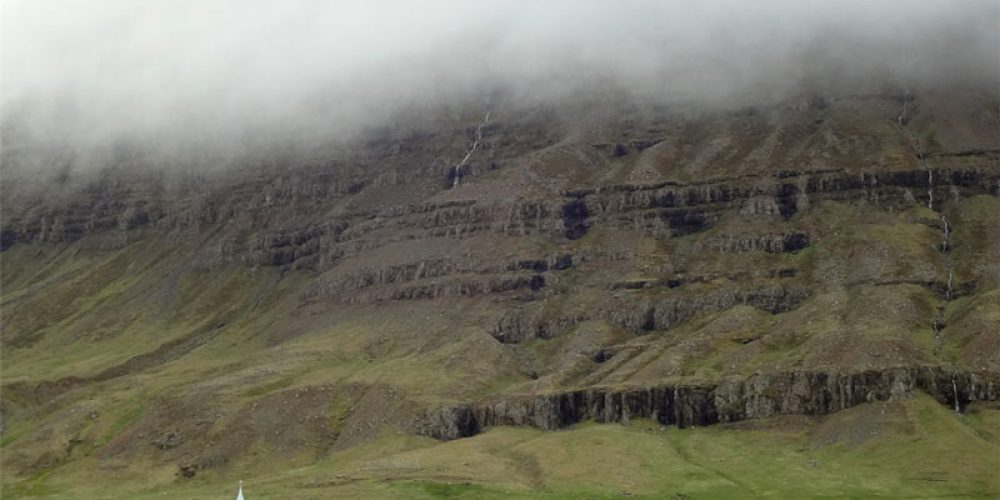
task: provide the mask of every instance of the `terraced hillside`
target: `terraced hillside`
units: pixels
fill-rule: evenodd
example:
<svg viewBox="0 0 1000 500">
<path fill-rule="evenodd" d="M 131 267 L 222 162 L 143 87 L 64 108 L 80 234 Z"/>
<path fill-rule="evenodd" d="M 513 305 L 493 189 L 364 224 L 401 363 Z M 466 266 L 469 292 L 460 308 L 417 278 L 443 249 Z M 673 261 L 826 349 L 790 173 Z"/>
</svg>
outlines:
<svg viewBox="0 0 1000 500">
<path fill-rule="evenodd" d="M 925 89 L 865 95 L 828 95 L 757 106 L 662 105 L 606 92 L 541 106 L 522 107 L 503 97 L 408 116 L 355 140 L 309 151 L 276 149 L 266 156 L 156 159 L 125 145 L 100 158 L 81 158 L 5 132 L 2 227 L 2 461 L 4 495 L 211 496 L 237 479 L 258 477 L 259 492 L 280 496 L 467 496 L 620 494 L 730 496 L 736 491 L 787 497 L 784 476 L 804 478 L 811 494 L 844 493 L 844 476 L 860 478 L 846 494 L 997 495 L 1000 437 L 1000 101 L 994 89 Z"/>
</svg>

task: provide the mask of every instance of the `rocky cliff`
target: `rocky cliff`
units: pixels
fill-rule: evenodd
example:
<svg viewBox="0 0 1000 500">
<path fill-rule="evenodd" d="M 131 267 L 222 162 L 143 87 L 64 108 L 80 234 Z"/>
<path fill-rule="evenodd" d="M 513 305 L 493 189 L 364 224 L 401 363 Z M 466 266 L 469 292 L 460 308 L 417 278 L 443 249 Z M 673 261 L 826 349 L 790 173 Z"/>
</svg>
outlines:
<svg viewBox="0 0 1000 500">
<path fill-rule="evenodd" d="M 627 423 L 631 419 L 650 419 L 661 424 L 681 427 L 700 426 L 785 415 L 826 415 L 868 402 L 907 399 L 916 391 L 927 393 L 943 404 L 960 411 L 972 401 L 996 401 L 1000 395 L 1000 379 L 995 372 L 949 372 L 938 367 L 914 367 L 850 373 L 798 371 L 759 374 L 743 379 L 696 383 L 690 382 L 646 388 L 603 388 L 581 389 L 568 392 L 521 396 L 478 404 L 447 407 L 431 411 L 413 423 L 417 432 L 441 439 L 453 439 L 473 436 L 490 427 L 499 425 L 530 426 L 553 431 L 586 420 Z"/>
</svg>

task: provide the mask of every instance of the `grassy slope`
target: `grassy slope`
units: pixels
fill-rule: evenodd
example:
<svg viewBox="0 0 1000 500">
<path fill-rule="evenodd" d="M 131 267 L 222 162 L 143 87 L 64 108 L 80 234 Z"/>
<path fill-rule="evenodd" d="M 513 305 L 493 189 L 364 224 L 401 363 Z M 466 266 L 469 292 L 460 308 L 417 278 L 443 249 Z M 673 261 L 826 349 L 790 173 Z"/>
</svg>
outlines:
<svg viewBox="0 0 1000 500">
<path fill-rule="evenodd" d="M 385 428 L 377 441 L 342 452 L 307 467 L 285 470 L 267 461 L 223 474 L 210 473 L 188 482 L 149 488 L 143 485 L 156 478 L 126 473 L 113 483 L 80 470 L 33 489 L 25 483 L 8 490 L 13 496 L 29 492 L 58 499 L 73 490 L 74 498 L 213 498 L 228 494 L 238 477 L 245 479 L 247 492 L 253 498 L 395 497 L 404 498 L 502 498 L 511 496 L 549 498 L 611 498 L 626 494 L 656 498 L 728 498 L 752 496 L 782 498 L 834 496 L 899 498 L 959 496 L 988 498 L 1000 494 L 1000 481 L 994 475 L 1000 467 L 1000 449 L 994 427 L 1000 418 L 1000 409 L 982 409 L 969 416 L 956 416 L 927 397 L 904 402 L 867 405 L 816 421 L 789 419 L 757 422 L 738 430 L 722 426 L 691 429 L 663 428 L 643 420 L 627 426 L 585 423 L 563 432 L 544 432 L 531 429 L 496 428 L 477 437 L 445 443 L 403 435 Z M 880 423 L 858 433 L 858 421 Z"/>
<path fill-rule="evenodd" d="M 720 429 L 644 431 L 644 423 L 629 427 L 585 425 L 571 431 L 548 434 L 526 429 L 497 429 L 476 438 L 443 444 L 384 429 L 378 441 L 345 450 L 275 451 L 261 433 L 246 437 L 225 466 L 205 471 L 192 481 L 177 480 L 177 467 L 189 457 L 163 455 L 150 444 L 158 435 L 194 417 L 168 415 L 158 421 L 149 416 L 164 397 L 182 396 L 226 413 L 207 434 L 225 441 L 240 424 L 238 412 L 269 396 L 301 387 L 389 384 L 412 401 L 468 400 L 514 388 L 530 380 L 482 328 L 452 317 L 437 304 L 408 303 L 371 309 L 312 310 L 296 297 L 307 277 L 272 269 L 220 268 L 210 271 L 192 269 L 187 261 L 196 251 L 147 240 L 101 255 L 70 247 L 16 246 L 3 256 L 4 383 L 93 375 L 172 340 L 226 325 L 217 338 L 181 357 L 69 393 L 69 397 L 9 418 L 1 441 L 5 496 L 87 493 L 99 497 L 109 486 L 121 487 L 105 496 L 214 496 L 244 474 L 260 495 L 331 496 L 501 495 L 511 492 L 555 496 L 616 495 L 624 490 L 651 495 L 729 496 L 747 491 L 784 497 L 812 488 L 809 494 L 981 494 L 997 490 L 986 471 L 997 469 L 997 447 L 976 436 L 996 436 L 996 411 L 968 419 L 982 429 L 978 434 L 932 402 L 915 402 L 907 413 L 920 433 L 888 437 L 852 448 L 839 445 L 814 447 L 807 430 L 730 432 Z M 929 322 L 937 304 L 928 289 L 911 283 L 872 285 L 876 282 L 941 280 L 938 234 L 921 221 L 930 217 L 915 209 L 895 216 L 827 202 L 795 221 L 817 237 L 814 246 L 795 255 L 707 255 L 687 260 L 693 272 L 720 273 L 738 259 L 757 259 L 763 269 L 789 265 L 803 270 L 797 280 L 830 281 L 797 310 L 775 316 L 746 307 L 705 314 L 678 328 L 627 340 L 655 346 L 611 375 L 599 373 L 588 357 L 553 374 L 553 386 L 661 381 L 677 367 L 686 376 L 714 378 L 735 364 L 742 372 L 765 367 L 880 362 L 863 356 L 904 351 L 908 360 L 932 352 Z M 955 242 L 958 279 L 977 278 L 977 293 L 950 304 L 943 355 L 957 364 L 995 350 L 996 312 L 995 266 L 975 256 L 993 252 L 995 199 L 986 197 L 957 208 Z M 552 367 L 580 336 L 568 335 L 526 345 Z M 345 414 L 364 394 L 348 394 L 331 400 L 327 414 L 337 432 Z M 686 255 L 685 245 L 710 233 L 670 241 L 674 249 L 650 245 L 649 254 L 665 251 Z M 106 451 L 123 436 L 133 446 L 120 456 Z M 593 335 L 621 343 L 620 332 L 600 332 Z M 568 308 L 581 295 L 568 295 L 555 305 Z M 735 340 L 765 336 L 746 346 Z M 802 466 L 803 460 L 816 460 L 820 467 Z"/>
<path fill-rule="evenodd" d="M 498 308 L 510 306 L 489 298 L 427 305 L 415 301 L 378 307 L 337 308 L 332 304 L 303 305 L 297 296 L 312 276 L 272 269 L 192 265 L 217 250 L 219 241 L 149 237 L 116 250 L 95 252 L 82 241 L 67 246 L 17 245 L 2 254 L 2 384 L 94 375 L 174 340 L 219 332 L 194 350 L 34 405 L 5 392 L 0 459 L 3 498 L 33 495 L 55 498 L 223 498 L 244 478 L 250 498 L 412 497 L 611 497 L 627 493 L 662 498 L 853 496 L 998 496 L 1000 410 L 990 408 L 959 417 L 924 397 L 904 404 L 861 406 L 813 423 L 800 418 L 748 423 L 739 428 L 663 429 L 643 421 L 628 426 L 583 424 L 562 433 L 499 427 L 477 437 L 447 443 L 406 435 L 387 423 L 367 434 L 360 431 L 403 403 L 381 394 L 399 393 L 406 402 L 432 404 L 511 391 L 599 384 L 660 383 L 674 376 L 710 378 L 778 367 L 866 367 L 927 360 L 975 368 L 1000 369 L 1000 265 L 998 198 L 979 195 L 940 207 L 952 222 L 956 284 L 976 290 L 946 305 L 941 352 L 936 352 L 931 323 L 941 303 L 926 283 L 946 281 L 938 216 L 915 199 L 907 210 L 880 210 L 865 203 L 814 202 L 790 220 L 729 214 L 710 230 L 680 238 L 657 238 L 595 225 L 585 238 L 569 243 L 527 238 L 447 240 L 448 253 L 433 245 L 421 249 L 411 240 L 355 261 L 360 266 L 468 253 L 499 261 L 517 255 L 635 253 L 635 260 L 571 269 L 553 276 L 550 287 L 567 293 L 547 299 L 545 314 L 569 314 L 607 301 L 607 282 L 685 275 L 712 279 L 674 292 L 656 291 L 653 298 L 742 285 L 731 273 L 745 270 L 756 283 L 817 288 L 796 310 L 775 316 L 746 305 L 702 314 L 677 328 L 634 337 L 605 322 L 591 322 L 550 340 L 536 340 L 517 348 L 501 347 L 487 334 Z M 894 124 L 900 103 L 893 99 L 835 100 L 809 110 L 752 109 L 736 114 L 680 110 L 676 117 L 621 106 L 604 98 L 567 122 L 577 139 L 557 141 L 569 131 L 554 126 L 546 111 L 517 114 L 524 120 L 491 134 L 483 151 L 504 166 L 439 194 L 441 200 L 519 196 L 539 187 L 553 190 L 628 182 L 692 181 L 794 170 L 845 169 L 850 172 L 918 169 L 911 142 Z M 912 124 L 931 153 L 995 147 L 996 101 L 921 94 Z M 705 252 L 705 238 L 802 231 L 814 238 L 811 247 L 793 254 Z M 383 205 L 416 202 L 421 190 L 371 186 L 342 206 L 361 212 Z M 668 136 L 656 146 L 614 160 L 591 145 L 625 141 Z M 216 455 L 229 460 L 188 480 L 177 477 L 178 466 Z M 428 159 L 467 147 L 468 129 L 450 143 L 426 143 Z M 635 348 L 600 366 L 591 361 L 592 350 L 614 344 Z M 159 450 L 153 441 L 171 429 L 186 439 L 175 449 Z M 321 417 L 328 426 L 298 425 L 294 413 Z M 795 278 L 766 279 L 769 270 L 797 269 Z M 970 160 L 931 157 L 930 166 L 954 166 Z M 537 132 L 522 142 L 513 133 L 527 123 Z M 538 381 L 518 364 L 535 359 Z M 429 165 L 405 155 L 383 160 Z M 628 119 L 604 126 L 601 113 Z M 620 291 L 626 301 L 651 292 Z M 329 433 L 352 438 L 330 446 Z M 315 395 L 307 403 L 296 403 L 300 391 Z"/>
</svg>

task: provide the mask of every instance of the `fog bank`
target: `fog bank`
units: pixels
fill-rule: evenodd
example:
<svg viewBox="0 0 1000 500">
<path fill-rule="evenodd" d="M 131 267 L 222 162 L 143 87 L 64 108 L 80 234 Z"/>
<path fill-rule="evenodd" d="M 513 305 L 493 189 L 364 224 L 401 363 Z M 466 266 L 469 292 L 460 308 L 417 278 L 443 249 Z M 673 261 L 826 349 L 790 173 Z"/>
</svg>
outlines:
<svg viewBox="0 0 1000 500">
<path fill-rule="evenodd" d="M 478 102 L 497 92 L 524 103 L 563 98 L 591 85 L 610 85 L 644 98 L 683 102 L 762 101 L 814 94 L 856 93 L 963 82 L 995 82 L 1000 65 L 1000 1 L 714 1 L 710 2 L 620 1 L 507 1 L 494 3 L 444 0 L 415 2 L 377 1 L 101 0 L 93 1 L 9 0 L 2 3 L 2 101 L 5 143 L 23 137 L 84 150 L 121 141 L 238 149 L 261 137 L 305 143 L 346 138 L 361 128 L 389 121 L 398 110 L 463 100 Z"/>
</svg>

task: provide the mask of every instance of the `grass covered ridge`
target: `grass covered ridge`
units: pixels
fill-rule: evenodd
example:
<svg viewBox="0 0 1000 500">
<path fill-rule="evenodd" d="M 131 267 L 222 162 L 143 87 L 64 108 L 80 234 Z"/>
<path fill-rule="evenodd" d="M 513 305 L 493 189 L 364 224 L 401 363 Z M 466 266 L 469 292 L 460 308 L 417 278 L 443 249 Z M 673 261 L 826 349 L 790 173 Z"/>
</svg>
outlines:
<svg viewBox="0 0 1000 500">
<path fill-rule="evenodd" d="M 624 495 L 653 498 L 817 497 L 900 498 L 954 496 L 992 498 L 1000 493 L 1000 446 L 994 426 L 1000 421 L 1000 408 L 976 407 L 967 415 L 956 415 L 927 397 L 919 397 L 909 401 L 869 404 L 816 420 L 794 417 L 745 422 L 737 425 L 687 429 L 665 428 L 648 421 L 635 421 L 630 425 L 584 423 L 565 431 L 547 432 L 523 428 L 496 428 L 473 438 L 444 442 L 409 436 L 384 427 L 376 441 L 339 452 L 305 467 L 284 470 L 283 464 L 264 459 L 185 480 L 163 482 L 167 477 L 126 472 L 110 483 L 108 475 L 92 475 L 75 466 L 57 477 L 4 485 L 6 495 L 60 498 L 72 491 L 75 498 L 219 498 L 229 495 L 237 479 L 243 478 L 248 498 L 511 498 L 618 498 Z"/>
</svg>

